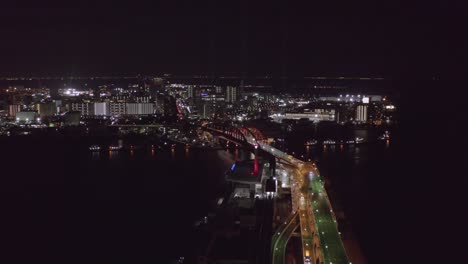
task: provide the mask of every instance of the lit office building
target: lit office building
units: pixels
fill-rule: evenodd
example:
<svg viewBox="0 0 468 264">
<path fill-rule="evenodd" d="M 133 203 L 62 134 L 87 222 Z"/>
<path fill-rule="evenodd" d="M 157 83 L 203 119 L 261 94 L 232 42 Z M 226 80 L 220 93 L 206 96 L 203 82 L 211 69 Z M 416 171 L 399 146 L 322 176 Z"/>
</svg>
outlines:
<svg viewBox="0 0 468 264">
<path fill-rule="evenodd" d="M 148 95 L 139 95 L 134 97 L 134 101 L 138 103 L 149 103 L 151 101 L 151 97 Z"/>
<path fill-rule="evenodd" d="M 126 111 L 126 103 L 122 102 L 113 102 L 111 103 L 110 104 L 110 115 L 114 116 L 118 116 L 125 115 Z"/>
<path fill-rule="evenodd" d="M 98 102 L 94 103 L 94 115 L 99 116 L 106 116 L 110 115 L 110 104 L 107 102 Z"/>
<path fill-rule="evenodd" d="M 151 103 L 127 103 L 126 106 L 126 114 L 129 115 L 150 115 L 154 113 L 154 105 Z"/>
<path fill-rule="evenodd" d="M 77 111 L 81 113 L 81 115 L 85 116 L 94 115 L 94 103 L 72 103 L 72 108 L 71 106 L 72 111 Z"/>
<path fill-rule="evenodd" d="M 228 86 L 227 88 L 226 86 L 226 102 L 231 102 L 229 103 L 236 102 L 238 100 L 239 96 L 239 92 L 237 87 Z"/>
<path fill-rule="evenodd" d="M 9 114 L 11 117 L 15 117 L 17 113 L 21 111 L 21 105 L 17 104 L 13 104 L 15 105 L 10 105 L 9 108 Z"/>
<path fill-rule="evenodd" d="M 356 121 L 362 122 L 366 122 L 367 120 L 367 110 L 368 106 L 366 105 L 358 105 L 356 109 Z"/>
<path fill-rule="evenodd" d="M 37 104 L 37 108 L 39 116 L 41 117 L 52 116 L 56 114 L 57 112 L 57 108 L 55 103 L 53 102 L 49 102 L 51 103 L 43 103 Z"/>
<path fill-rule="evenodd" d="M 335 121 L 336 117 L 336 111 L 333 109 L 315 109 L 312 111 L 300 113 L 293 113 L 289 112 L 282 114 L 274 114 L 270 116 L 275 122 L 281 123 L 283 119 L 289 119 L 293 120 L 308 119 L 308 120 L 313 122 L 328 121 Z"/>
<path fill-rule="evenodd" d="M 193 86 L 188 86 L 187 91 L 187 98 L 193 98 L 194 96 L 195 91 L 195 87 Z"/>
</svg>

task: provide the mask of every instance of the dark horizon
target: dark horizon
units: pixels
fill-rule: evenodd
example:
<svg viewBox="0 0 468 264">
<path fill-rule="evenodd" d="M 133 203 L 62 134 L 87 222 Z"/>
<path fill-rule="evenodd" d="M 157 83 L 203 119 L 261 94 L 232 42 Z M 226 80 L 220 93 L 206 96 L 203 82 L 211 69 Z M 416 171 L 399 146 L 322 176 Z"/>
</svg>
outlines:
<svg viewBox="0 0 468 264">
<path fill-rule="evenodd" d="M 0 76 L 33 74 L 42 75 L 135 74 L 139 73 L 170 72 L 178 75 L 198 73 L 218 76 L 233 74 L 248 76 L 266 75 L 295 77 L 302 76 L 375 76 L 394 79 L 409 78 L 455 78 L 462 70 L 453 68 L 460 59 L 463 41 L 458 29 L 462 15 L 457 6 L 424 2 L 424 10 L 420 10 L 421 6 L 409 4 L 403 8 L 393 5 L 358 4 L 354 3 L 337 6 L 312 3 L 297 5 L 286 3 L 250 3 L 246 1 L 232 3 L 205 1 L 196 4 L 188 3 L 156 3 L 103 6 L 61 7 L 5 7 L 0 18 L 4 39 L 0 44 L 2 63 L 0 67 Z"/>
</svg>

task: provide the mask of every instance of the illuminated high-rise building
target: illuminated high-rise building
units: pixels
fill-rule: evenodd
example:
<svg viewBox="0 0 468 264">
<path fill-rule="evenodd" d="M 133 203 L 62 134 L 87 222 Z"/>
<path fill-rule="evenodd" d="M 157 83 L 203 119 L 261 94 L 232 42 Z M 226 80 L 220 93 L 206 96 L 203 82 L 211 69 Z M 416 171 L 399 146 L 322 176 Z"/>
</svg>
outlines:
<svg viewBox="0 0 468 264">
<path fill-rule="evenodd" d="M 37 104 L 37 108 L 39 116 L 41 117 L 52 116 L 56 114 L 57 112 L 57 107 L 54 101 L 49 103 L 43 103 Z"/>
<path fill-rule="evenodd" d="M 94 103 L 94 115 L 100 116 L 98 115 L 106 116 L 110 115 L 110 104 L 107 102 L 98 102 Z"/>
<path fill-rule="evenodd" d="M 240 95 L 238 87 L 237 87 L 230 86 L 226 87 L 226 102 L 232 103 L 238 101 L 238 99 Z"/>
<path fill-rule="evenodd" d="M 126 111 L 126 103 L 122 102 L 111 102 L 110 105 L 110 115 L 114 116 L 118 116 L 125 115 Z"/>
<path fill-rule="evenodd" d="M 71 106 L 71 110 L 73 111 L 77 111 L 81 113 L 81 115 L 85 116 L 94 115 L 94 103 L 72 103 Z"/>
<path fill-rule="evenodd" d="M 188 98 L 192 98 L 194 97 L 194 93 L 195 87 L 191 85 L 189 86 L 188 87 L 187 92 L 187 96 Z"/>
<path fill-rule="evenodd" d="M 356 109 L 356 118 L 355 120 L 359 122 L 366 122 L 367 120 L 367 110 L 368 106 L 366 105 L 358 105 Z"/>
<path fill-rule="evenodd" d="M 149 115 L 154 114 L 154 104 L 152 103 L 127 103 L 126 106 L 126 114 L 129 115 Z"/>
<path fill-rule="evenodd" d="M 11 117 L 15 117 L 17 112 L 20 112 L 22 108 L 21 105 L 17 104 L 14 104 L 9 106 L 9 114 Z"/>
</svg>

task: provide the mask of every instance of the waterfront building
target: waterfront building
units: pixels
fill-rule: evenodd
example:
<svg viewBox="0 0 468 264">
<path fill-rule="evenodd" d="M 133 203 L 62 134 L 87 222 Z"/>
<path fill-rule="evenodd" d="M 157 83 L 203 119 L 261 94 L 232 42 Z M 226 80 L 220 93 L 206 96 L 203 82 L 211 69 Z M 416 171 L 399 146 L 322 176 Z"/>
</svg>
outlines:
<svg viewBox="0 0 468 264">
<path fill-rule="evenodd" d="M 51 102 L 47 103 L 40 103 L 36 105 L 38 113 L 41 118 L 43 117 L 52 116 L 56 114 L 57 112 L 57 107 L 55 103 L 56 102 Z"/>
<path fill-rule="evenodd" d="M 368 106 L 366 105 L 358 105 L 356 109 L 356 118 L 355 120 L 359 122 L 366 122 L 367 120 L 367 112 Z"/>
<path fill-rule="evenodd" d="M 154 104 L 152 103 L 127 103 L 126 106 L 126 114 L 129 115 L 149 115 L 154 114 Z"/>
<path fill-rule="evenodd" d="M 71 106 L 71 110 L 73 111 L 77 111 L 81 113 L 81 115 L 86 116 L 94 115 L 95 111 L 94 103 L 72 103 Z"/>
<path fill-rule="evenodd" d="M 17 113 L 21 111 L 22 109 L 21 105 L 19 104 L 12 104 L 14 105 L 9 105 L 9 116 L 11 117 L 15 117 Z"/>
</svg>

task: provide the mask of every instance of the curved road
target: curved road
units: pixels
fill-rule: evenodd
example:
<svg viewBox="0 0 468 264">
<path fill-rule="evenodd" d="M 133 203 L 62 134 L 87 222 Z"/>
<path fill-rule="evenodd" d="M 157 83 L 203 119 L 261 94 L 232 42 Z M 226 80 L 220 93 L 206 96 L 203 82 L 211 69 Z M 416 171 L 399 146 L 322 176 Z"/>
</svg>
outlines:
<svg viewBox="0 0 468 264">
<path fill-rule="evenodd" d="M 285 257 L 286 247 L 288 242 L 294 231 L 299 227 L 299 223 L 297 220 L 297 212 L 295 212 L 286 219 L 285 223 L 280 226 L 277 231 L 273 236 L 272 241 L 272 253 L 273 251 L 272 263 L 275 264 L 285 263 Z"/>
</svg>

